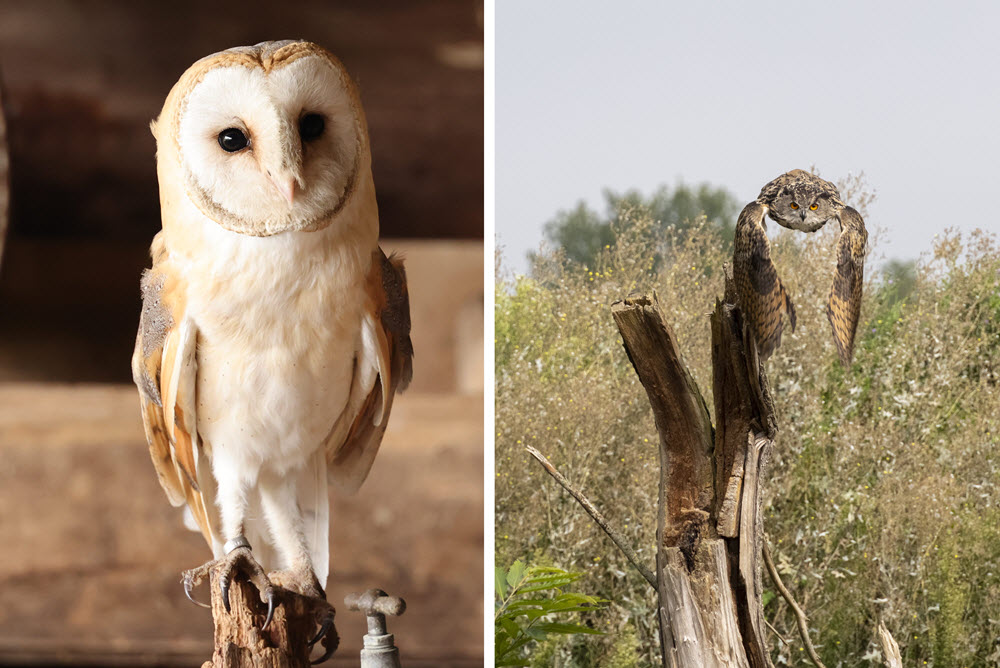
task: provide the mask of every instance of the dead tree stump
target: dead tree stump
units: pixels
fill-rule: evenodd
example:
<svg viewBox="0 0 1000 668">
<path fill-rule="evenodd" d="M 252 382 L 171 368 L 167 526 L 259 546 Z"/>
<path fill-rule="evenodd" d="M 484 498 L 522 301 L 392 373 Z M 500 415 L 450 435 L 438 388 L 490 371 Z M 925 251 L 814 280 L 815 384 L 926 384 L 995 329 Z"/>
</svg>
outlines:
<svg viewBox="0 0 1000 668">
<path fill-rule="evenodd" d="M 229 591 L 231 613 L 225 612 L 218 584 L 218 576 L 214 569 L 211 574 L 212 610 L 214 622 L 215 649 L 211 661 L 205 662 L 201 668 L 309 668 L 311 648 L 307 645 L 316 632 L 316 618 L 305 598 L 294 592 L 275 586 L 277 603 L 272 621 L 264 632 L 259 630 L 266 617 L 267 606 L 261 601 L 258 589 L 243 576 L 235 577 Z M 338 643 L 338 638 L 334 628 L 322 642 Z"/>
<path fill-rule="evenodd" d="M 649 398 L 659 436 L 660 467 L 656 570 L 663 665 L 672 668 L 704 667 L 709 668 L 771 668 L 763 628 L 761 569 L 761 478 L 767 467 L 776 426 L 767 380 L 733 297 L 731 271 L 726 267 L 726 300 L 717 303 L 712 317 L 713 385 L 717 419 L 714 431 L 704 398 L 681 358 L 673 332 L 663 318 L 656 296 L 631 296 L 611 308 L 629 358 Z"/>
</svg>

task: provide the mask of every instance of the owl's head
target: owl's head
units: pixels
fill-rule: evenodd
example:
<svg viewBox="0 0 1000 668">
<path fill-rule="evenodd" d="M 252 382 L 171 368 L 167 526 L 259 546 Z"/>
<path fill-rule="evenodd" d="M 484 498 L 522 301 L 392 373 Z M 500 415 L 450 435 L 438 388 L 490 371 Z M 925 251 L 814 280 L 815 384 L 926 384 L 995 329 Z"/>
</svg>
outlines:
<svg viewBox="0 0 1000 668">
<path fill-rule="evenodd" d="M 284 41 L 231 49 L 203 58 L 186 71 L 171 91 L 159 117 L 152 126 L 158 147 L 158 160 L 171 162 L 171 173 L 182 180 L 185 195 L 207 216 L 228 230 L 254 236 L 266 236 L 293 230 L 319 230 L 331 223 L 355 190 L 361 172 L 369 170 L 370 160 L 366 123 L 356 88 L 339 61 L 329 52 L 310 42 Z M 164 179 L 161 163 L 161 191 Z"/>
<path fill-rule="evenodd" d="M 808 232 L 815 232 L 830 220 L 835 217 L 843 206 L 836 188 L 833 184 L 802 170 L 793 170 L 767 185 L 761 194 L 768 199 L 769 216 L 779 224 L 787 228 Z M 776 193 L 773 186 L 778 185 Z"/>
</svg>

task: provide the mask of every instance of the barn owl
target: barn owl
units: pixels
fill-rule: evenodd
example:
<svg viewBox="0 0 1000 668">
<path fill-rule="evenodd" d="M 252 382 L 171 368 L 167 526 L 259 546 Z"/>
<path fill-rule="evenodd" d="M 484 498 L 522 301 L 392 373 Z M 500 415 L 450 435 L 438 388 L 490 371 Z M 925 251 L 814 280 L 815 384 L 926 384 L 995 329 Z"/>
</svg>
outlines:
<svg viewBox="0 0 1000 668">
<path fill-rule="evenodd" d="M 863 219 L 857 211 L 843 203 L 834 185 L 806 171 L 796 169 L 780 176 L 765 185 L 756 200 L 746 205 L 738 218 L 734 246 L 734 276 L 740 306 L 757 340 L 761 356 L 767 358 L 780 343 L 783 326 L 783 314 L 787 314 L 793 331 L 796 323 L 795 308 L 770 258 L 770 248 L 765 232 L 765 218 L 769 216 L 785 228 L 814 233 L 832 219 L 839 222 L 841 231 L 836 248 L 836 266 L 827 304 L 827 314 L 840 360 L 846 365 L 850 363 L 861 304 L 864 261 L 867 234 Z"/>
<path fill-rule="evenodd" d="M 366 122 L 357 91 L 341 63 L 323 48 L 307 42 L 283 41 L 230 49 L 199 60 L 175 83 L 151 128 L 156 139 L 162 225 L 151 246 L 152 266 L 141 278 L 143 304 L 132 366 L 151 455 L 160 482 L 174 506 L 185 506 L 188 525 L 202 533 L 216 559 L 183 574 L 186 594 L 216 567 L 227 610 L 229 584 L 237 570 L 248 574 L 268 603 L 265 629 L 275 608 L 274 583 L 296 591 L 314 601 L 320 640 L 332 627 L 333 611 L 323 593 L 328 574 L 328 483 L 352 491 L 364 481 L 379 447 L 396 391 L 405 388 L 412 374 L 408 293 L 401 260 L 385 256 L 378 245 L 378 219 Z"/>
</svg>

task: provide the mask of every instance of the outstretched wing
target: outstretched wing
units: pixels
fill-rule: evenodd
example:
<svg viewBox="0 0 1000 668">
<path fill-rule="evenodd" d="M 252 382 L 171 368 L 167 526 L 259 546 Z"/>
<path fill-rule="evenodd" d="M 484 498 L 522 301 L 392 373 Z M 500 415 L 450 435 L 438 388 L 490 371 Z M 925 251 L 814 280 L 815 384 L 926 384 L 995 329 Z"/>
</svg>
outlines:
<svg viewBox="0 0 1000 668">
<path fill-rule="evenodd" d="M 142 417 L 152 460 L 160 482 L 173 506 L 187 505 L 207 542 L 212 547 L 214 531 L 198 481 L 199 440 L 196 428 L 195 397 L 197 330 L 191 322 L 164 303 L 164 275 L 158 272 L 154 261 L 154 268 L 145 272 L 142 279 L 143 306 L 132 363 L 133 378 L 139 390 Z"/>
<path fill-rule="evenodd" d="M 402 261 L 394 256 L 387 258 L 380 248 L 375 251 L 368 279 L 369 302 L 362 322 L 362 348 L 356 359 L 351 394 L 344 416 L 334 428 L 327 440 L 327 459 L 334 482 L 343 489 L 354 492 L 367 476 L 382 440 L 396 391 L 402 391 L 411 381 L 413 349 L 410 334 L 410 313 L 406 279 Z"/>
<path fill-rule="evenodd" d="M 764 227 L 767 206 L 755 201 L 748 204 L 740 214 L 735 231 L 733 268 L 737 293 L 741 309 L 755 336 L 761 358 L 767 358 L 780 343 L 783 326 L 783 313 L 787 313 L 793 332 L 795 327 L 796 319 L 794 306 L 785 289 L 770 258 L 770 249 Z"/>
<path fill-rule="evenodd" d="M 840 211 L 841 234 L 836 245 L 837 266 L 827 305 L 827 314 L 833 331 L 834 339 L 841 362 L 847 366 L 852 359 L 854 339 L 859 319 L 861 306 L 865 249 L 867 241 L 867 234 L 862 217 L 857 211 L 850 207 L 846 207 Z"/>
</svg>

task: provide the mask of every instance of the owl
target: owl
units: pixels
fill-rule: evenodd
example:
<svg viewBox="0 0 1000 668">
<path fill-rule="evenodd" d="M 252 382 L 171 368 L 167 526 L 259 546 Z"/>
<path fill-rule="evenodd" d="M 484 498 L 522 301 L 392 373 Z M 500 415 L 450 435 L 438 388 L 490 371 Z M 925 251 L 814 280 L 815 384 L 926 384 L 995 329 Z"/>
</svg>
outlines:
<svg viewBox="0 0 1000 668">
<path fill-rule="evenodd" d="M 132 365 L 150 452 L 160 482 L 174 506 L 185 506 L 188 526 L 202 533 L 215 559 L 183 575 L 186 593 L 217 568 L 225 606 L 232 577 L 242 571 L 256 584 L 268 606 L 265 629 L 274 609 L 274 584 L 290 588 L 313 601 L 319 632 L 313 644 L 331 630 L 334 614 L 323 593 L 329 570 L 329 485 L 354 491 L 366 477 L 380 445 L 396 392 L 408 385 L 412 372 L 408 292 L 402 262 L 381 252 L 367 125 L 357 89 L 338 59 L 314 43 L 285 40 L 231 49 L 200 59 L 175 83 L 151 128 L 156 140 L 162 228 L 151 244 L 152 265 L 141 280 L 143 303 Z"/>
<path fill-rule="evenodd" d="M 864 262 L 867 234 L 863 219 L 857 211 L 843 203 L 834 185 L 806 171 L 796 169 L 778 177 L 764 186 L 756 200 L 747 204 L 739 216 L 735 234 L 733 267 L 735 284 L 741 309 L 755 336 L 761 356 L 766 359 L 780 343 L 783 326 L 783 314 L 787 316 L 794 332 L 796 321 L 795 309 L 771 259 L 765 221 L 767 216 L 785 228 L 813 233 L 832 220 L 839 221 L 840 235 L 836 243 L 836 264 L 826 309 L 838 355 L 844 365 L 850 364 L 861 305 Z"/>
</svg>

